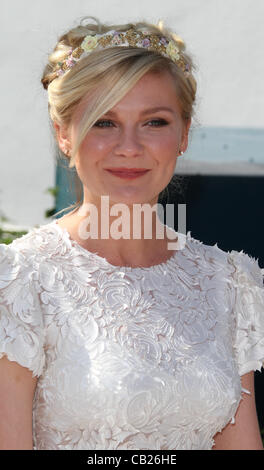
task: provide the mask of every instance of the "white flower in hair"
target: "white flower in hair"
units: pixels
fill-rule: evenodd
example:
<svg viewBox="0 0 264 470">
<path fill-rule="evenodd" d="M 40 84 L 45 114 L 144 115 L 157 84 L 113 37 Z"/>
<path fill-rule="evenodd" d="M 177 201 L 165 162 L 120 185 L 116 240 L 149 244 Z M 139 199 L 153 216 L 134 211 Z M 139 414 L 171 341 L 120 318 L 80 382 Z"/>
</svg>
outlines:
<svg viewBox="0 0 264 470">
<path fill-rule="evenodd" d="M 175 61 L 179 60 L 180 58 L 180 51 L 178 47 L 177 46 L 174 41 L 170 41 L 166 48 L 166 52 L 171 59 Z"/>
<path fill-rule="evenodd" d="M 95 36 L 91 36 L 90 35 L 86 36 L 81 45 L 81 47 L 85 52 L 89 52 L 95 48 L 96 48 L 97 44 L 97 38 Z"/>
</svg>

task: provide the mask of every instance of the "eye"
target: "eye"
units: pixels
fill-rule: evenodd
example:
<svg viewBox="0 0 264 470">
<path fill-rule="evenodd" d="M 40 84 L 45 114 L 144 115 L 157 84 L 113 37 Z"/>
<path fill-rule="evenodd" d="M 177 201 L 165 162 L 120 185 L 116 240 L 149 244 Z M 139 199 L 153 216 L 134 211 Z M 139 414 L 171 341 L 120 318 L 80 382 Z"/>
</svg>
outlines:
<svg viewBox="0 0 264 470">
<path fill-rule="evenodd" d="M 103 128 L 107 127 L 111 127 L 115 125 L 114 124 L 112 121 L 104 119 L 105 120 L 99 120 L 93 125 L 96 127 Z"/>
<path fill-rule="evenodd" d="M 164 119 L 153 119 L 147 122 L 147 124 L 148 126 L 153 127 L 160 127 L 168 125 L 168 121 L 167 121 Z"/>
<path fill-rule="evenodd" d="M 161 119 L 155 118 L 157 119 L 153 119 L 147 122 L 146 125 L 150 127 L 160 127 L 165 126 L 169 124 L 165 119 Z M 99 119 L 94 125 L 94 127 L 103 128 L 105 128 L 114 127 L 115 125 L 113 121 L 106 119 Z"/>
</svg>

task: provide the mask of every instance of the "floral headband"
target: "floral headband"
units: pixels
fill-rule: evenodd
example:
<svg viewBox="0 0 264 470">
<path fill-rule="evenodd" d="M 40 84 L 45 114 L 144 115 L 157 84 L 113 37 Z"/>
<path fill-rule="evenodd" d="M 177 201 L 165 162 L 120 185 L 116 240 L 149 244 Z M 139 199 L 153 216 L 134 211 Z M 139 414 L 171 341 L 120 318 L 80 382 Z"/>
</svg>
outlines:
<svg viewBox="0 0 264 470">
<path fill-rule="evenodd" d="M 155 34 L 150 34 L 146 32 L 137 32 L 133 29 L 129 29 L 127 32 L 119 32 L 112 30 L 103 34 L 87 35 L 80 46 L 74 49 L 70 49 L 67 58 L 62 62 L 58 63 L 58 69 L 56 73 L 57 77 L 63 75 L 73 67 L 74 67 L 79 60 L 88 55 L 95 49 L 104 49 L 117 46 L 120 47 L 134 47 L 143 48 L 151 51 L 155 51 L 168 58 L 178 65 L 186 75 L 189 75 L 189 64 L 186 63 L 180 53 L 180 50 L 177 44 L 173 39 L 169 40 L 165 37 L 161 37 Z"/>
</svg>

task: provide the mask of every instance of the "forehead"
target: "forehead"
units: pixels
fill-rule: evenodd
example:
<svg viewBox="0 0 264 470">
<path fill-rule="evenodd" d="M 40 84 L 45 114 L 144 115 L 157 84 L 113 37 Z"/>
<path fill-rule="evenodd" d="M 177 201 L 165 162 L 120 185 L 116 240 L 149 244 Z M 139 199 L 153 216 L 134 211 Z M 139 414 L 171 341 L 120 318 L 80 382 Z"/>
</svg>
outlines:
<svg viewBox="0 0 264 470">
<path fill-rule="evenodd" d="M 111 110 L 115 112 L 130 111 L 137 110 L 138 112 L 143 111 L 147 108 L 159 108 L 166 107 L 171 108 L 176 112 L 180 112 L 179 100 L 177 94 L 175 81 L 170 73 L 166 71 L 160 72 L 149 72 L 144 75 Z"/>
</svg>

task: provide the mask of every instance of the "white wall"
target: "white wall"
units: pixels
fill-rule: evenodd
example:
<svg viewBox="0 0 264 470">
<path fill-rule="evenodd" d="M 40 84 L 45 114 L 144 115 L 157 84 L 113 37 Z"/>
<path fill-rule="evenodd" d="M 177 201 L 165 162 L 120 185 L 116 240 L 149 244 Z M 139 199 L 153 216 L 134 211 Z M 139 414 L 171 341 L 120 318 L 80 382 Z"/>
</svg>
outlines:
<svg viewBox="0 0 264 470">
<path fill-rule="evenodd" d="M 48 124 L 46 93 L 41 86 L 40 79 L 48 54 L 55 44 L 57 37 L 77 20 L 86 15 L 98 16 L 104 22 L 124 22 L 143 18 L 156 23 L 160 18 L 183 37 L 198 66 L 197 76 L 199 87 L 197 106 L 197 118 L 201 126 L 222 126 L 256 128 L 264 128 L 264 95 L 263 91 L 264 59 L 263 55 L 264 33 L 263 23 L 264 11 L 263 0 L 152 0 L 57 0 L 1 0 L 0 34 L 2 47 L 0 83 L 1 92 L 0 145 L 0 208 L 11 222 L 24 225 L 33 225 L 49 222 L 44 217 L 44 211 L 53 205 L 53 198 L 44 191 L 54 185 L 55 171 L 52 140 Z"/>
</svg>

